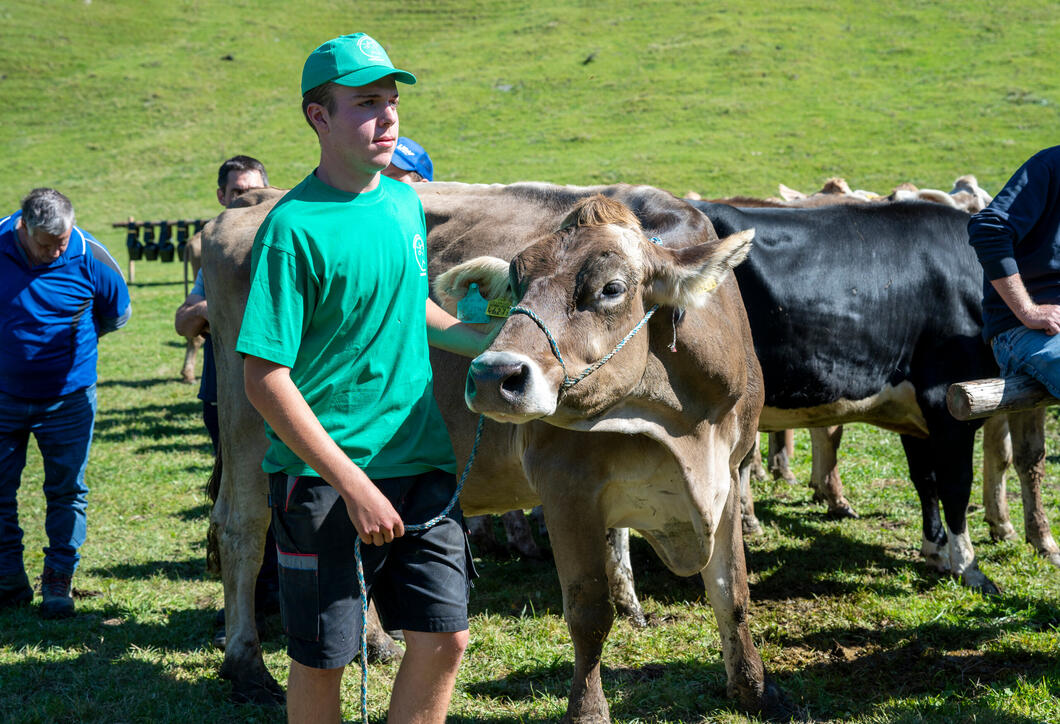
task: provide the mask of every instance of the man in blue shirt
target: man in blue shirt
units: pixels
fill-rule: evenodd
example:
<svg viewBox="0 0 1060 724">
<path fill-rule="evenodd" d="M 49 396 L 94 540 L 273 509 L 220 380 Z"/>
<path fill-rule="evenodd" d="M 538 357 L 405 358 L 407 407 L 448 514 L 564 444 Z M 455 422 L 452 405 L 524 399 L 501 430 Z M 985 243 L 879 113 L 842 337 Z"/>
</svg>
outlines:
<svg viewBox="0 0 1060 724">
<path fill-rule="evenodd" d="M 124 326 L 131 313 L 129 293 L 116 262 L 99 242 L 74 224 L 74 211 L 69 199 L 54 189 L 38 188 L 24 198 L 20 210 L 0 221 L 0 338 L 5 342 L 0 347 L 0 608 L 28 604 L 33 596 L 23 564 L 23 531 L 19 528 L 16 496 L 25 462 L 29 434 L 34 434 L 44 462 L 44 492 L 47 499 L 46 530 L 48 541 L 41 580 L 42 602 L 39 615 L 47 619 L 74 615 L 71 580 L 79 561 L 78 550 L 86 536 L 87 487 L 84 478 L 96 412 L 96 370 L 98 337 Z"/>
<path fill-rule="evenodd" d="M 969 239 L 984 269 L 984 336 L 991 344 L 1003 376 L 1025 373 L 1041 381 L 1054 396 L 1060 396 L 1060 241 L 1060 145 L 1039 151 L 1022 165 L 988 206 L 969 221 Z"/>
</svg>

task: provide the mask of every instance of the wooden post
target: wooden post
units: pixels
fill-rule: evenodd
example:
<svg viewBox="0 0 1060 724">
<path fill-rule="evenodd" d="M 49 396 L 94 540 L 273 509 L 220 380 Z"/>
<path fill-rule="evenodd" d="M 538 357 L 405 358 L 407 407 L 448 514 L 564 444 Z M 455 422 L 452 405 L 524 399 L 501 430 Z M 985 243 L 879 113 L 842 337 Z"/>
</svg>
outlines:
<svg viewBox="0 0 1060 724">
<path fill-rule="evenodd" d="M 1060 404 L 1060 400 L 1056 398 L 1038 381 L 1028 375 L 1019 375 L 1007 378 L 992 378 L 951 384 L 947 392 L 947 405 L 951 414 L 957 419 L 963 421 L 981 418 L 1003 413 Z"/>
<path fill-rule="evenodd" d="M 128 266 L 127 283 L 131 284 L 135 282 L 135 266 L 134 261 L 130 255 L 128 262 Z M 130 216 L 128 219 L 128 223 L 134 223 L 134 217 Z"/>
</svg>

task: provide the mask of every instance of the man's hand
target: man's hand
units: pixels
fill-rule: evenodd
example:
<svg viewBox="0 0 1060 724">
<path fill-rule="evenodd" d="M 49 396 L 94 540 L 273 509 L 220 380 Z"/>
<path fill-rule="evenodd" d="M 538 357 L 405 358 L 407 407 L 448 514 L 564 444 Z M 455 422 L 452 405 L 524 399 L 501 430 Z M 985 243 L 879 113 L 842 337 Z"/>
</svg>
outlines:
<svg viewBox="0 0 1060 724">
<path fill-rule="evenodd" d="M 382 545 L 404 535 L 404 525 L 399 515 L 389 501 L 366 476 L 363 481 L 356 485 L 357 491 L 355 496 L 343 495 L 350 519 L 357 531 L 362 542 L 366 544 Z M 340 490 L 349 488 L 344 485 Z"/>
<path fill-rule="evenodd" d="M 1020 310 L 1017 316 L 1026 328 L 1041 330 L 1050 335 L 1060 334 L 1060 305 L 1046 304 L 1037 305 L 1033 304 L 1028 307 Z"/>
<path fill-rule="evenodd" d="M 1037 304 L 1031 298 L 1019 274 L 1009 276 L 991 280 L 991 284 L 1012 312 L 1023 325 L 1029 329 L 1041 330 L 1050 335 L 1060 334 L 1060 306 L 1049 304 Z"/>
</svg>

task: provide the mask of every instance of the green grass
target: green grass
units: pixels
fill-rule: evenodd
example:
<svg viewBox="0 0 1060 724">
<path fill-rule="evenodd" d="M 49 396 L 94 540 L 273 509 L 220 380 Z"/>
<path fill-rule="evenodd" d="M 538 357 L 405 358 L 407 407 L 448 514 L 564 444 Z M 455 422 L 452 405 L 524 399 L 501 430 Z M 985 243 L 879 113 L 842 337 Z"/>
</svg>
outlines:
<svg viewBox="0 0 1060 724">
<path fill-rule="evenodd" d="M 396 63 L 421 77 L 402 97 L 402 129 L 431 151 L 439 179 L 477 182 L 648 183 L 680 193 L 771 195 L 779 181 L 810 192 L 833 174 L 882 193 L 903 180 L 946 189 L 957 175 L 972 172 L 993 193 L 1029 154 L 1057 141 L 1060 19 L 1056 4 L 1022 0 L 992 7 L 956 2 L 637 3 L 319 2 L 38 0 L 0 3 L 5 32 L 0 64 L 0 137 L 6 165 L 0 190 L 4 214 L 34 185 L 55 185 L 74 199 L 80 222 L 123 258 L 123 233 L 109 224 L 124 219 L 195 218 L 217 212 L 211 182 L 222 159 L 243 152 L 263 159 L 276 186 L 293 186 L 314 166 L 317 146 L 298 109 L 297 78 L 308 50 L 339 32 L 367 30 L 384 42 Z M 920 510 L 895 435 L 851 425 L 844 438 L 840 466 L 858 521 L 829 522 L 806 488 L 766 482 L 755 490 L 764 533 L 748 543 L 752 583 L 752 632 L 772 675 L 811 721 L 1032 723 L 1060 720 L 1060 575 L 1020 543 L 990 544 L 980 507 L 969 520 L 982 568 L 1005 592 L 986 600 L 926 571 L 918 558 Z M 212 464 L 193 389 L 176 381 L 182 352 L 171 318 L 184 293 L 179 266 L 144 261 L 136 267 L 133 323 L 101 343 L 99 416 L 90 467 L 89 537 L 75 584 L 80 615 L 72 621 L 43 622 L 30 610 L 0 613 L 0 722 L 282 721 L 280 712 L 230 704 L 209 638 L 222 587 L 204 574 L 205 482 Z M 481 558 L 473 598 L 472 641 L 451 710 L 453 721 L 553 721 L 563 713 L 573 658 L 551 564 Z M 749 721 L 726 700 L 717 631 L 700 583 L 668 574 L 642 541 L 634 538 L 634 563 L 651 626 L 642 630 L 618 621 L 605 650 L 604 684 L 615 721 L 625 722 Z M 39 576 L 44 542 L 40 462 L 33 453 L 19 494 L 28 569 Z M 1046 511 L 1057 514 L 1057 421 L 1050 415 Z M 382 718 L 393 667 L 377 666 L 370 677 L 371 714 Z M 287 677 L 283 643 L 274 626 L 265 641 L 266 663 L 278 680 Z M 800 432 L 794 470 L 801 480 L 809 478 L 809 439 Z M 357 717 L 357 680 L 350 675 L 343 692 L 345 717 Z M 1021 502 L 1010 492 L 1014 525 L 1022 532 Z"/>
</svg>

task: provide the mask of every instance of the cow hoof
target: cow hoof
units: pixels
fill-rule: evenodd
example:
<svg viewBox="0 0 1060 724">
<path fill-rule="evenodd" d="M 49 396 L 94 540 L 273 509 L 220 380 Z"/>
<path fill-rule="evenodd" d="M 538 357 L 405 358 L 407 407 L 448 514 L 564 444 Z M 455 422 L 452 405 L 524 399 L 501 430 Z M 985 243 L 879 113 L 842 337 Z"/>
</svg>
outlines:
<svg viewBox="0 0 1060 724">
<path fill-rule="evenodd" d="M 795 713 L 795 709 L 785 693 L 768 678 L 760 686 L 747 681 L 742 685 L 729 680 L 726 688 L 728 696 L 739 701 L 742 708 L 760 716 L 769 721 L 790 721 Z"/>
<path fill-rule="evenodd" d="M 832 520 L 857 519 L 860 517 L 856 512 L 849 504 L 844 502 L 845 503 L 835 506 L 830 506 L 827 515 L 828 518 Z"/>
<path fill-rule="evenodd" d="M 1015 530 L 1011 523 L 1007 521 L 1001 524 L 990 524 L 990 537 L 992 542 L 996 542 L 1012 540 L 1017 540 L 1017 535 Z"/>
<path fill-rule="evenodd" d="M 757 517 L 744 515 L 741 517 L 742 525 L 742 532 L 744 537 L 754 537 L 760 534 L 763 531 Z"/>
<path fill-rule="evenodd" d="M 585 713 L 578 715 L 574 715 L 569 712 L 561 719 L 562 724 L 610 724 L 610 718 L 606 708 L 604 713 L 595 712 L 591 713 Z"/>
<path fill-rule="evenodd" d="M 978 570 L 969 570 L 960 576 L 960 582 L 965 586 L 985 596 L 996 596 L 1002 593 L 1001 588 L 995 584 L 988 578 Z"/>
<path fill-rule="evenodd" d="M 630 625 L 636 628 L 644 628 L 648 627 L 648 620 L 638 602 L 634 605 L 624 604 L 616 601 L 615 604 L 617 615 L 628 621 Z"/>
<path fill-rule="evenodd" d="M 384 634 L 377 640 L 369 640 L 367 649 L 368 653 L 368 661 L 372 664 L 385 664 L 400 661 L 404 653 L 402 648 L 388 636 Z"/>
<path fill-rule="evenodd" d="M 252 704 L 264 706 L 284 706 L 286 702 L 285 690 L 267 673 L 265 681 L 233 681 L 233 686 L 230 698 L 235 704 Z"/>
<path fill-rule="evenodd" d="M 795 476 L 790 470 L 775 469 L 771 471 L 773 480 L 782 480 L 787 483 L 793 485 L 798 485 L 799 482 Z"/>
<path fill-rule="evenodd" d="M 767 721 L 788 722 L 796 717 L 796 710 L 784 691 L 767 679 L 759 702 L 753 710 Z"/>
</svg>

